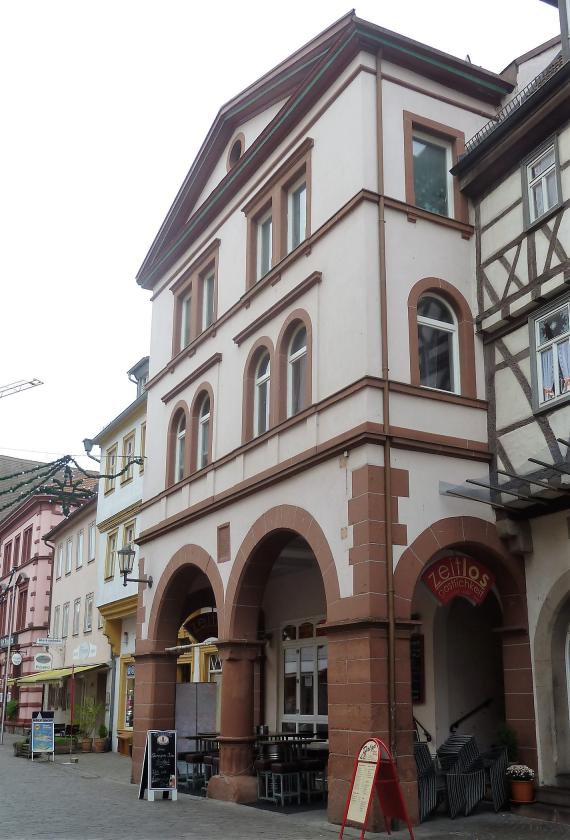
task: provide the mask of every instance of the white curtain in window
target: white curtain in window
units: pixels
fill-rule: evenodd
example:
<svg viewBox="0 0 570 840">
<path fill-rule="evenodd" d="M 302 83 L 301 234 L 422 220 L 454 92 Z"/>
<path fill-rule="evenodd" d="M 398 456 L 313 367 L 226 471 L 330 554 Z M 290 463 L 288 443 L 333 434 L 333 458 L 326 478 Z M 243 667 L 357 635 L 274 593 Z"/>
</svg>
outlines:
<svg viewBox="0 0 570 840">
<path fill-rule="evenodd" d="M 557 345 L 559 363 L 564 383 L 563 388 L 564 392 L 570 390 L 570 344 L 568 340 L 564 341 Z"/>
<path fill-rule="evenodd" d="M 542 380 L 543 388 L 544 400 L 551 399 L 554 395 L 554 378 L 553 355 L 552 349 L 551 348 L 541 353 Z"/>
</svg>

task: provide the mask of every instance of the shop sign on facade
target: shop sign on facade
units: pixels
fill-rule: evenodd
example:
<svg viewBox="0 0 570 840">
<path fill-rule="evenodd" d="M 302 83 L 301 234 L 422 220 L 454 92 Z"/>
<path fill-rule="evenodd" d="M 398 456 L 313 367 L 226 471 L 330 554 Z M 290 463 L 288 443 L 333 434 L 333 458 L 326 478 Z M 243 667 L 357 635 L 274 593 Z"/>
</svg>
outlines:
<svg viewBox="0 0 570 840">
<path fill-rule="evenodd" d="M 73 651 L 73 661 L 90 658 L 95 658 L 97 654 L 97 648 L 94 644 L 87 642 L 83 642 L 79 645 Z"/>
<path fill-rule="evenodd" d="M 0 649 L 4 649 L 12 646 L 16 644 L 17 634 L 12 635 L 0 637 Z"/>
<path fill-rule="evenodd" d="M 422 575 L 422 580 L 436 598 L 445 606 L 458 597 L 462 597 L 469 601 L 473 606 L 481 606 L 495 582 L 495 576 L 488 568 L 476 560 L 465 555 L 451 555 L 443 558 L 430 565 Z"/>
<path fill-rule="evenodd" d="M 51 670 L 52 666 L 52 655 L 48 653 L 39 653 L 34 656 L 34 671 L 44 671 Z"/>
</svg>

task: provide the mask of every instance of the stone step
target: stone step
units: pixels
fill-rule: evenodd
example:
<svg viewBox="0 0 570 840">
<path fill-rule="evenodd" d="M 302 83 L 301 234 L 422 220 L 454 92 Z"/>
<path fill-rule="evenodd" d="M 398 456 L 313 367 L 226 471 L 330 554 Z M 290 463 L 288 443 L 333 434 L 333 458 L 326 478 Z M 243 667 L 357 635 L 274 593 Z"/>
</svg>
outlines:
<svg viewBox="0 0 570 840">
<path fill-rule="evenodd" d="M 555 823 L 570 824 L 570 807 L 565 807 L 548 804 L 537 801 L 532 804 L 517 804 L 511 803 L 511 809 L 514 814 L 532 819 L 547 821 Z"/>
<path fill-rule="evenodd" d="M 570 808 L 570 787 L 557 785 L 545 785 L 537 788 L 535 797 L 538 802 L 549 805 L 558 806 L 566 808 Z"/>
</svg>

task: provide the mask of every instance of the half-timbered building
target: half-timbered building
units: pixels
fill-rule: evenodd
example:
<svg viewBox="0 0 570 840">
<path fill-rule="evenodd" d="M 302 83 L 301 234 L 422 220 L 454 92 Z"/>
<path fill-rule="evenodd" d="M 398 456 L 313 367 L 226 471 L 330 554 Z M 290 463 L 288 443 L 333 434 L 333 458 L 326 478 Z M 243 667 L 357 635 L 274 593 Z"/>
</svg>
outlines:
<svg viewBox="0 0 570 840">
<path fill-rule="evenodd" d="M 449 491 L 477 497 L 496 510 L 498 532 L 516 555 L 526 576 L 529 633 L 533 667 L 503 673 L 513 692 L 523 694 L 534 690 L 540 779 L 544 785 L 566 785 L 570 768 L 570 515 L 570 258 L 570 72 L 566 3 L 561 3 L 562 36 L 516 60 L 503 74 L 516 84 L 503 110 L 467 143 L 466 152 L 454 170 L 464 194 L 473 202 L 476 225 L 477 294 L 477 331 L 484 341 L 490 446 L 494 454 L 489 477 L 467 473 L 469 481 Z M 520 626 L 504 627 L 505 637 L 522 638 Z M 513 717 L 527 716 L 522 698 L 513 708 Z"/>
</svg>

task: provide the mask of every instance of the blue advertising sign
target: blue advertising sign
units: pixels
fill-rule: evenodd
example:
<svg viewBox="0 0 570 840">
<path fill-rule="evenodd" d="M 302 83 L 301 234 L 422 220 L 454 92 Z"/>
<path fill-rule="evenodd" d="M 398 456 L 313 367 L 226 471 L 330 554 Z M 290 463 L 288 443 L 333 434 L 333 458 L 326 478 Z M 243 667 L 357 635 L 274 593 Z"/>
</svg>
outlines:
<svg viewBox="0 0 570 840">
<path fill-rule="evenodd" d="M 35 753 L 50 753 L 54 756 L 54 719 L 45 721 L 40 719 L 32 720 L 31 739 L 31 746 L 32 760 Z"/>
</svg>

